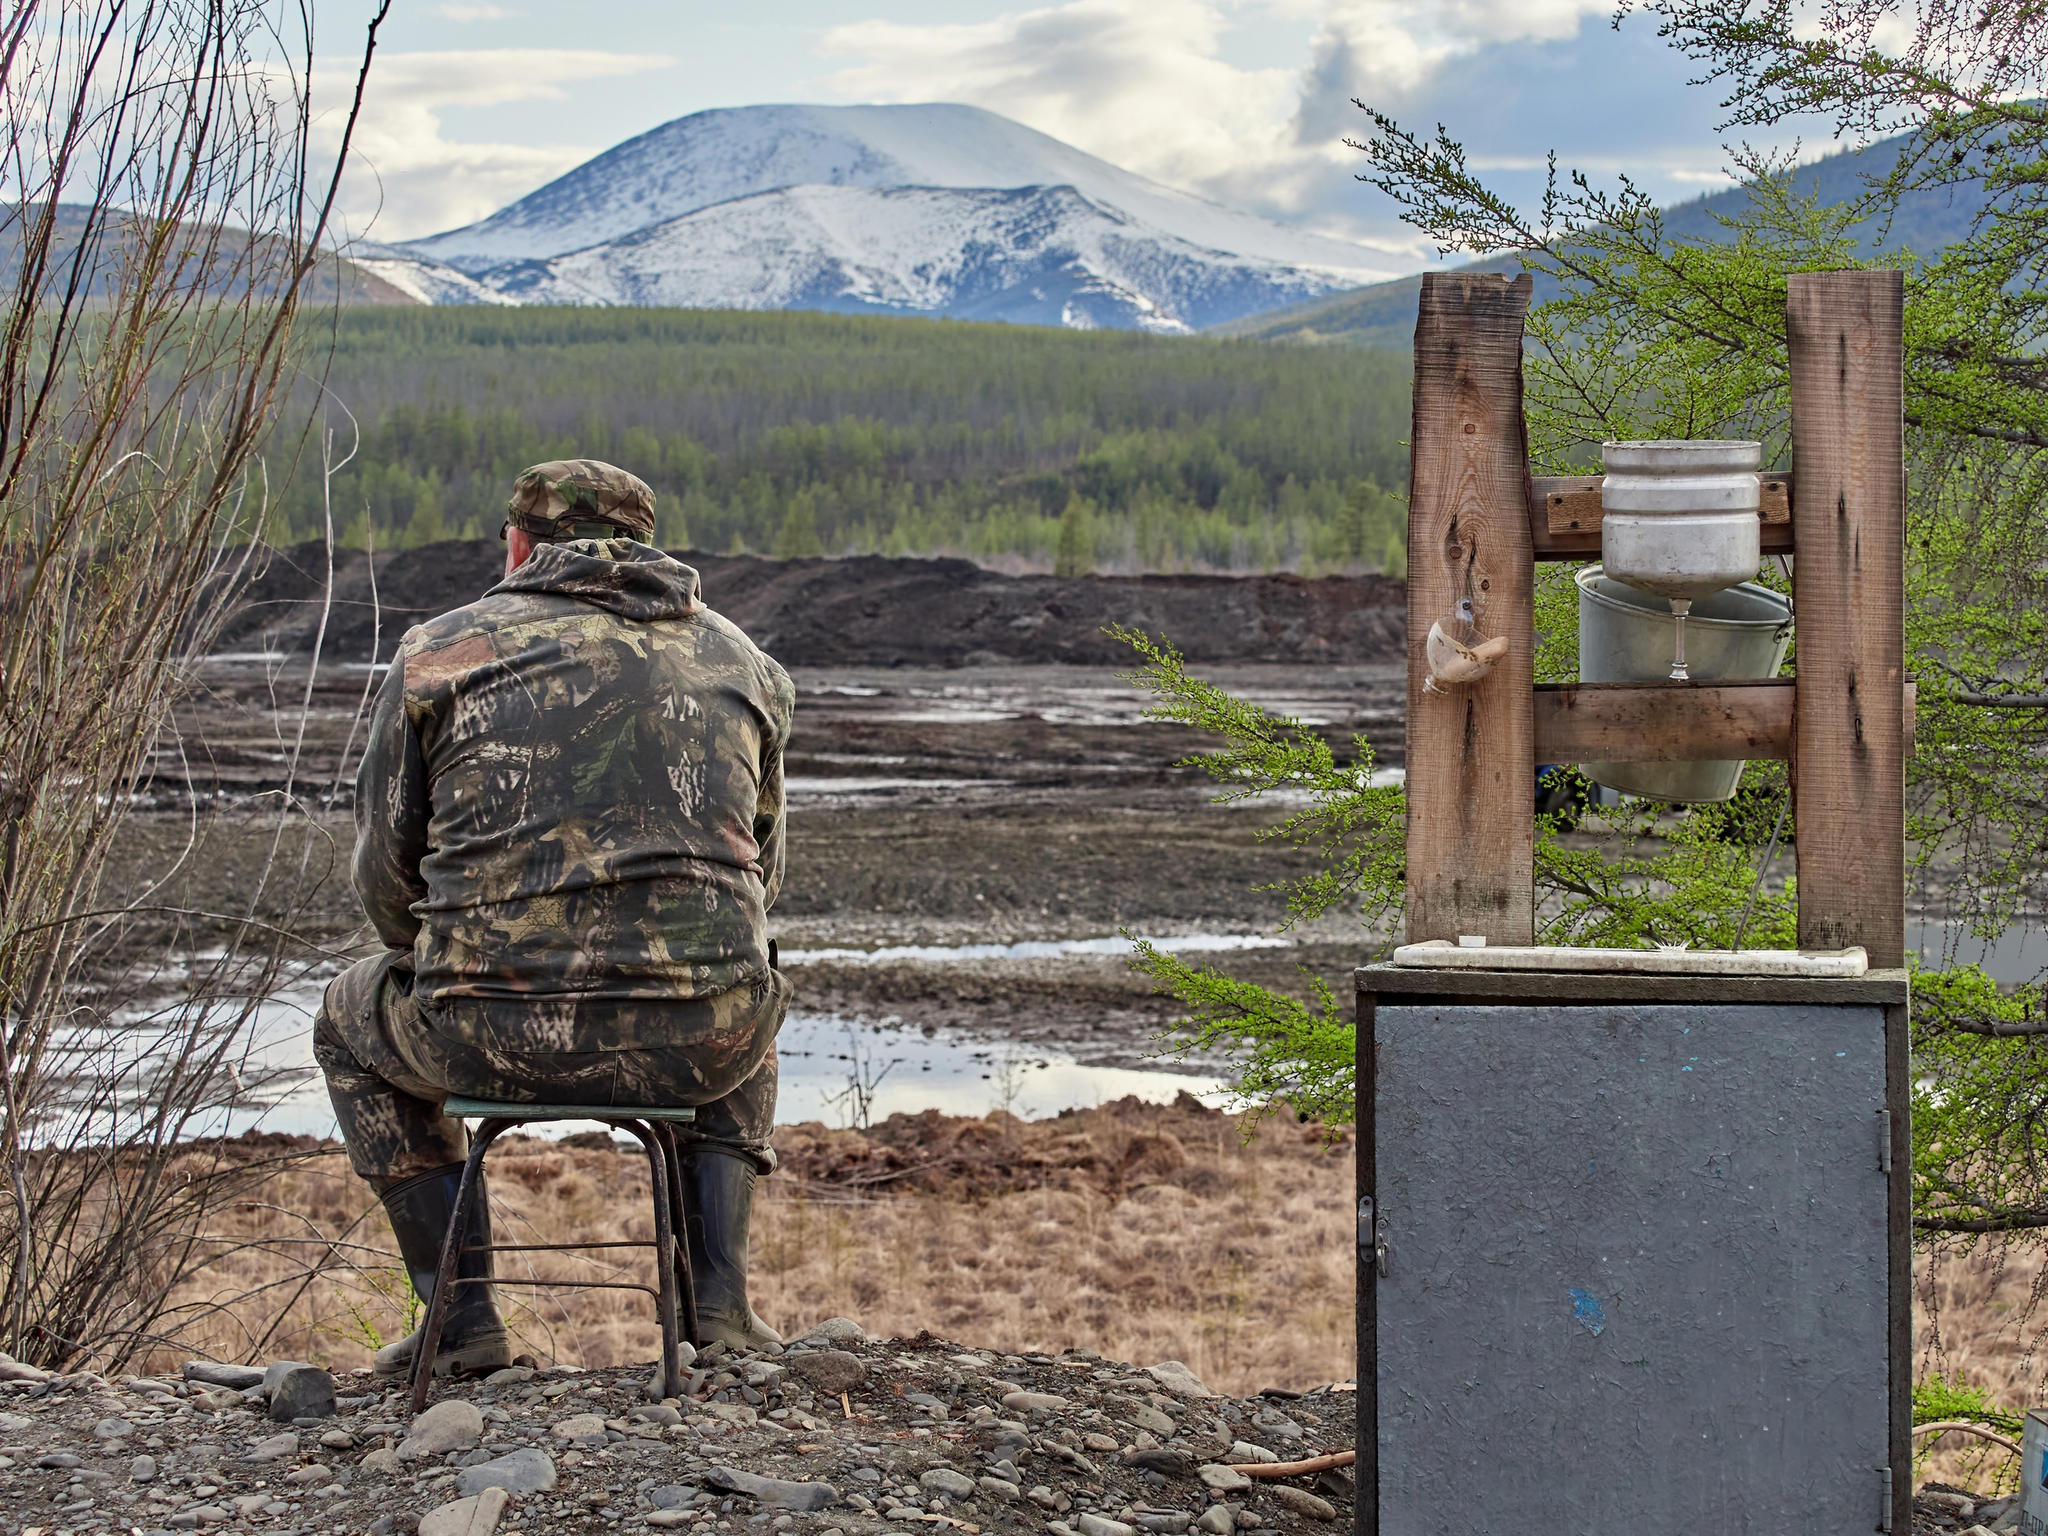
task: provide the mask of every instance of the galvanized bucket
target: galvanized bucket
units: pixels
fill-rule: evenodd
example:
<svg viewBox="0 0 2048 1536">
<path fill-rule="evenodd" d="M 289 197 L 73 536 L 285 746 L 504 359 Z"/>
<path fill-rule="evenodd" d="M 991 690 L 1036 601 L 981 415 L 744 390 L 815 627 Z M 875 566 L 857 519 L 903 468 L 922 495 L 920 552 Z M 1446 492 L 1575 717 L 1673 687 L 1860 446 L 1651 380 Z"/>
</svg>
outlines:
<svg viewBox="0 0 2048 1536">
<path fill-rule="evenodd" d="M 1671 662 L 1673 616 L 1666 600 L 1608 578 L 1597 564 L 1578 571 L 1580 679 L 1585 682 L 1646 681 L 1665 679 Z M 1687 651 L 1692 679 L 1701 682 L 1752 680 L 1776 677 L 1792 634 L 1792 608 L 1783 596 L 1754 583 L 1744 583 L 1695 600 L 1688 622 Z M 1743 761 L 1584 763 L 1579 768 L 1591 780 L 1624 793 L 1677 803 L 1711 803 L 1732 799 L 1740 782 Z"/>
</svg>

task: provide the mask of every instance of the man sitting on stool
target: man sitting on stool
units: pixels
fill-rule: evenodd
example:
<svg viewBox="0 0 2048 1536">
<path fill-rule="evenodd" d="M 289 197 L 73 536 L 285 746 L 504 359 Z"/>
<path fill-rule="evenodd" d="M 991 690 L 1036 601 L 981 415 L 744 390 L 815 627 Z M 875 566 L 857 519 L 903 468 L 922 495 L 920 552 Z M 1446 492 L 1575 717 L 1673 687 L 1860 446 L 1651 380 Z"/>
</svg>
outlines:
<svg viewBox="0 0 2048 1536">
<path fill-rule="evenodd" d="M 604 463 L 580 460 L 543 463 L 517 477 L 506 520 L 506 577 L 479 600 L 407 632 L 377 696 L 356 791 L 355 885 L 386 952 L 352 965 L 326 989 L 313 1040 L 353 1167 L 380 1194 L 420 1301 L 429 1303 L 467 1149 L 463 1124 L 440 1113 L 446 1097 L 556 1104 L 701 1106 L 694 1125 L 677 1125 L 689 1247 L 703 1341 L 748 1346 L 779 1338 L 751 1312 L 745 1285 L 753 1180 L 774 1169 L 775 1041 L 792 989 L 772 963 L 765 917 L 781 885 L 785 851 L 782 763 L 795 701 L 790 678 L 734 625 L 703 606 L 698 573 L 652 547 L 654 494 L 639 478 Z M 434 1372 L 486 1372 L 511 1364 L 512 1348 L 489 1284 L 463 1284 L 451 1300 Z M 377 1352 L 379 1375 L 411 1371 L 418 1333 Z M 464 1245 L 491 1243 L 487 1190 L 479 1189 Z M 490 1254 L 464 1255 L 457 1277 L 488 1280 Z"/>
</svg>

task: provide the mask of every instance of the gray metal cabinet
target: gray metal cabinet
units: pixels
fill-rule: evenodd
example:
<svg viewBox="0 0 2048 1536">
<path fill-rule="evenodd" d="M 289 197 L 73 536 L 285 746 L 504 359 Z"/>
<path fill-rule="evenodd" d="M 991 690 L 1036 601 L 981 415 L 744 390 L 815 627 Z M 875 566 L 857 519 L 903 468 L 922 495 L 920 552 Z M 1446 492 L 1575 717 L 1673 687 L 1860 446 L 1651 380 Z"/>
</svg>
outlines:
<svg viewBox="0 0 2048 1536">
<path fill-rule="evenodd" d="M 1686 1532 L 1869 1532 L 1909 1524 L 1910 1342 L 1904 979 L 1898 972 L 1840 981 L 1445 972 L 1374 967 L 1360 973 L 1360 1535 Z"/>
</svg>

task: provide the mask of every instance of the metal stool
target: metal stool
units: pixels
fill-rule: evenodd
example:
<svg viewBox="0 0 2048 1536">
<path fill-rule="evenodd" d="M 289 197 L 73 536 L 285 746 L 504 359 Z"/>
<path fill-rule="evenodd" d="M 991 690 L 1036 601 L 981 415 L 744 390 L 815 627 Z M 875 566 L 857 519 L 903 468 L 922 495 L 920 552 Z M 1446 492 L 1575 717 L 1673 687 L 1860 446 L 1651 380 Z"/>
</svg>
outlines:
<svg viewBox="0 0 2048 1536">
<path fill-rule="evenodd" d="M 695 1122 L 696 1110 L 690 1107 L 638 1107 L 501 1103 L 451 1097 L 444 1103 L 445 1116 L 482 1121 L 471 1141 L 413 1369 L 412 1412 L 424 1410 L 432 1382 L 432 1367 L 455 1284 L 486 1283 L 575 1288 L 614 1288 L 642 1290 L 656 1297 L 661 1332 L 663 1396 L 682 1396 L 684 1381 L 678 1358 L 678 1318 L 691 1344 L 698 1343 L 698 1318 L 687 1246 L 682 1185 L 673 1125 Z M 559 1251 L 654 1247 L 658 1290 L 628 1282 L 510 1280 L 456 1281 L 459 1235 L 466 1231 L 470 1206 L 489 1146 L 503 1132 L 531 1121 L 592 1120 L 629 1130 L 646 1148 L 652 1183 L 655 1234 L 652 1244 L 632 1241 L 555 1244 L 490 1244 L 470 1252 Z"/>
</svg>

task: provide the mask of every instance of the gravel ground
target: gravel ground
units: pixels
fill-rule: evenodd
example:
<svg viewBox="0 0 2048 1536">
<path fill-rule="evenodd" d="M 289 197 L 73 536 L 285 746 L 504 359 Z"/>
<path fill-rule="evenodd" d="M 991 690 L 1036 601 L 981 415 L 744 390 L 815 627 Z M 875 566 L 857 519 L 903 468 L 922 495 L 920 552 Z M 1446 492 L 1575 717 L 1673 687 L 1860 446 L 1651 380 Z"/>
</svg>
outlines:
<svg viewBox="0 0 2048 1536">
<path fill-rule="evenodd" d="M 267 1406 L 261 1384 L 239 1390 L 233 1369 L 189 1364 L 184 1378 L 47 1377 L 32 1367 L 1 1364 L 0 1429 L 0 1530 L 11 1536 L 87 1531 L 456 1536 L 641 1527 L 855 1536 L 1006 1532 L 1077 1536 L 1321 1530 L 1351 1518 L 1351 1472 L 1341 1468 L 1282 1478 L 1246 1476 L 1231 1466 L 1295 1461 L 1352 1448 L 1353 1418 L 1349 1387 L 1241 1400 L 1214 1395 L 1175 1361 L 1142 1368 L 1088 1354 L 998 1356 L 932 1337 L 874 1340 L 837 1318 L 790 1346 L 734 1356 L 715 1350 L 694 1361 L 689 1396 L 652 1401 L 646 1366 L 619 1370 L 518 1366 L 476 1383 L 437 1386 L 437 1401 L 416 1421 L 403 1398 L 360 1371 L 335 1380 L 335 1412 L 274 1421 L 326 1373 L 302 1371 Z M 224 1386 L 187 1378 L 220 1374 Z"/>
</svg>

